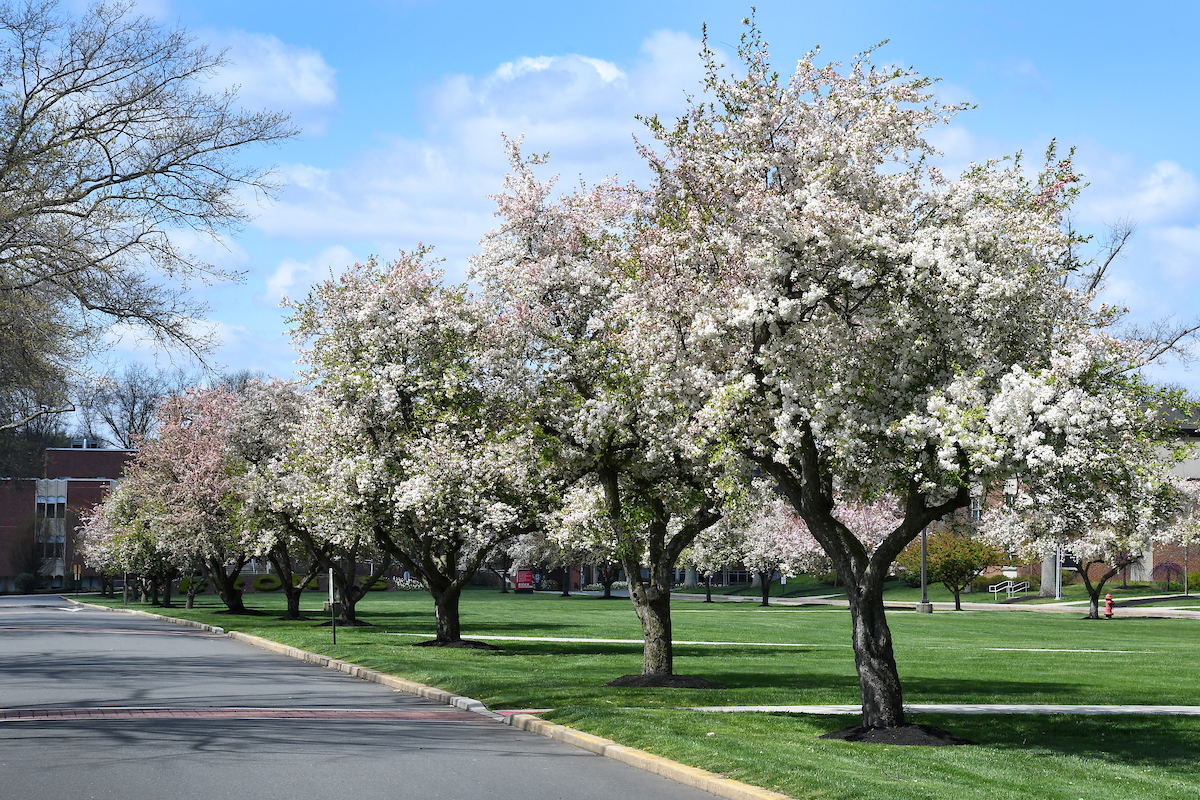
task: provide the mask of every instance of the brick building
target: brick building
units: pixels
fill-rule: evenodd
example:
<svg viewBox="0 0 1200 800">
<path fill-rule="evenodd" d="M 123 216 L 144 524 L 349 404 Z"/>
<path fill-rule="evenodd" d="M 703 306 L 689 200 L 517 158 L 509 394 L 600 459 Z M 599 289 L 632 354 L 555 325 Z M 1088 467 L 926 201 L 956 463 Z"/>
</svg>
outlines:
<svg viewBox="0 0 1200 800">
<path fill-rule="evenodd" d="M 76 563 L 82 564 L 75 554 L 74 540 L 80 514 L 100 501 L 109 485 L 122 477 L 125 465 L 134 455 L 134 451 L 95 447 L 91 440 L 77 440 L 72 448 L 51 448 L 46 450 L 41 477 L 12 477 L 0 479 L 0 591 L 14 591 L 14 578 L 23 566 L 19 563 L 32 547 L 34 560 L 39 563 L 44 585 L 50 588 L 69 587 Z M 83 588 L 99 587 L 98 572 L 82 567 Z"/>
</svg>

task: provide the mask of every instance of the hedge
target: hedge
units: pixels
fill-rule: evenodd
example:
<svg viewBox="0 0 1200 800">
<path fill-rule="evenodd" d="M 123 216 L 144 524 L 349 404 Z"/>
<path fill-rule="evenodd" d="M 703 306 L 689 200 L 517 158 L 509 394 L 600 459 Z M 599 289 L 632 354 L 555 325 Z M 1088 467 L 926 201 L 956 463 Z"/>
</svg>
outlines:
<svg viewBox="0 0 1200 800">
<path fill-rule="evenodd" d="M 256 592 L 271 592 L 279 590 L 282 586 L 282 581 L 278 576 L 271 574 L 257 575 L 253 580 L 253 585 Z"/>
</svg>

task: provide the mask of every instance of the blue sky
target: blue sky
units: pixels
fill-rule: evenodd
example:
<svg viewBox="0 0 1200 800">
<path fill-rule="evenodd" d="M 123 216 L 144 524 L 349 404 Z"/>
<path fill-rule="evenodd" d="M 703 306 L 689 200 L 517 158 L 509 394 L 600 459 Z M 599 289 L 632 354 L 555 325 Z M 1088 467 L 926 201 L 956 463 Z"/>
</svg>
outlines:
<svg viewBox="0 0 1200 800">
<path fill-rule="evenodd" d="M 284 188 L 277 203 L 263 204 L 251 197 L 256 220 L 222 248 L 198 241 L 195 252 L 221 265 L 247 271 L 245 283 L 204 289 L 222 344 L 215 357 L 221 365 L 289 376 L 293 368 L 279 298 L 303 296 L 311 282 L 373 253 L 387 258 L 422 241 L 436 247 L 453 279 L 461 278 L 477 241 L 493 224 L 488 194 L 497 191 L 506 167 L 498 134 L 525 135 L 528 150 L 551 153 L 551 165 L 570 184 L 579 176 L 593 182 L 612 172 L 634 179 L 645 176 L 631 145 L 638 112 L 671 116 L 683 109 L 685 93 L 699 89 L 699 38 L 705 22 L 713 44 L 731 56 L 750 4 L 715 2 L 350 2 L 143 0 L 141 10 L 168 24 L 179 23 L 202 41 L 228 49 L 233 65 L 215 80 L 240 84 L 246 105 L 288 111 L 305 132 L 291 143 L 251 155 L 258 163 L 275 163 Z M 938 78 L 941 98 L 977 104 L 936 136 L 949 168 L 1023 149 L 1036 161 L 1051 138 L 1078 149 L 1078 163 L 1091 182 L 1078 208 L 1079 225 L 1098 232 L 1117 218 L 1133 218 L 1139 229 L 1111 281 L 1108 298 L 1129 305 L 1136 319 L 1200 317 L 1200 150 L 1195 31 L 1200 28 L 1200 4 L 1193 2 L 905 2 L 813 3 L 757 2 L 757 16 L 780 70 L 789 73 L 802 53 L 819 44 L 825 57 L 839 61 L 888 38 L 876 60 L 903 63 Z M 1200 375 L 1170 363 L 1154 376 L 1200 389 Z M 149 359 L 127 340 L 114 351 L 120 359 Z"/>
</svg>

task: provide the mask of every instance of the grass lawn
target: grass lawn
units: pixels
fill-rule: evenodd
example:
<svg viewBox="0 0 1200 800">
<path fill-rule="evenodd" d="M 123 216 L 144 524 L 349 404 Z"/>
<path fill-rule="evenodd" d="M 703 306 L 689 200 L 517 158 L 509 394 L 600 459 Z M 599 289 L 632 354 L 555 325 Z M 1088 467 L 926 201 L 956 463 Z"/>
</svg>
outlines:
<svg viewBox="0 0 1200 800">
<path fill-rule="evenodd" d="M 977 748 L 902 748 L 819 740 L 815 736 L 856 722 L 851 718 L 766 714 L 706 714 L 677 709 L 680 705 L 858 703 L 847 611 L 812 608 L 759 609 L 751 605 L 676 601 L 673 619 L 676 640 L 741 643 L 737 645 L 676 645 L 676 672 L 706 677 L 729 687 L 723 691 L 609 688 L 603 682 L 640 669 L 640 644 L 500 642 L 502 653 L 412 647 L 421 637 L 390 634 L 432 634 L 433 604 L 424 593 L 373 593 L 359 604 L 359 616 L 374 627 L 339 629 L 337 648 L 316 620 L 286 623 L 274 618 L 284 608 L 281 594 L 248 594 L 247 604 L 267 612 L 260 616 L 221 615 L 215 596 L 201 595 L 196 610 L 172 609 L 166 612 L 278 640 L 480 699 L 493 709 L 554 708 L 545 718 L 799 797 L 992 798 L 1200 797 L 1200 719 L 1159 717 L 921 716 L 917 718 L 981 743 Z M 1200 703 L 1200 624 L 1192 620 L 1134 619 L 1086 621 L 1073 614 L 940 612 L 930 616 L 898 611 L 889 616 L 908 702 Z M 627 599 L 500 594 L 494 590 L 470 590 L 462 599 L 463 634 L 640 639 L 640 627 Z M 311 592 L 302 607 L 318 609 L 324 595 Z M 1098 653 L 1047 652 L 1067 649 L 1129 651 Z"/>
</svg>

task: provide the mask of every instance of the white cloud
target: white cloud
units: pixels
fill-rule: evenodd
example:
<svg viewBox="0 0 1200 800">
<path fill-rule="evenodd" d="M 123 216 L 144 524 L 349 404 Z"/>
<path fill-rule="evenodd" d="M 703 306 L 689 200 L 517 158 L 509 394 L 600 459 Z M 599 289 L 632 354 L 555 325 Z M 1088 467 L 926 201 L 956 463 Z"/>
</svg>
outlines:
<svg viewBox="0 0 1200 800">
<path fill-rule="evenodd" d="M 645 131 L 634 115 L 641 113 L 676 114 L 684 109 L 685 92 L 697 93 L 702 76 L 698 39 L 663 30 L 643 42 L 641 58 L 626 66 L 577 54 L 521 58 L 501 65 L 486 76 L 450 75 L 426 93 L 422 107 L 422 137 L 382 136 L 378 147 L 330 170 L 303 164 L 284 165 L 279 172 L 286 185 L 279 202 L 264 209 L 255 224 L 272 237 L 318 242 L 363 242 L 384 255 L 423 242 L 437 246 L 439 255 L 447 258 L 451 279 L 458 279 L 478 241 L 493 225 L 493 205 L 486 196 L 500 189 L 507 164 L 499 135 L 524 136 L 526 152 L 550 152 L 550 168 L 564 176 L 563 185 L 573 185 L 578 174 L 593 182 L 615 172 L 625 178 L 646 176 L 645 169 L 633 146 L 632 136 Z"/>
<path fill-rule="evenodd" d="M 1147 168 L 1126 157 L 1088 148 L 1080 160 L 1080 167 L 1092 184 L 1084 193 L 1080 208 L 1081 214 L 1090 220 L 1108 222 L 1117 219 L 1130 219 L 1141 225 L 1155 225 L 1186 219 L 1200 210 L 1200 183 L 1194 175 L 1172 161 L 1160 161 Z"/>
<path fill-rule="evenodd" d="M 336 109 L 338 96 L 335 71 L 317 50 L 288 44 L 271 35 L 235 31 L 209 36 L 216 46 L 226 46 L 229 64 L 217 72 L 211 80 L 215 86 L 240 86 L 239 99 L 245 107 L 252 110 L 267 109 L 289 113 L 308 133 L 322 134 Z"/>
<path fill-rule="evenodd" d="M 266 279 L 266 294 L 263 299 L 274 303 L 286 296 L 297 297 L 305 293 L 308 287 L 316 282 L 338 273 L 356 260 L 354 254 L 348 249 L 340 245 L 334 245 L 323 249 L 310 260 L 303 262 L 292 259 L 285 259 L 281 261 L 272 275 Z"/>
</svg>

